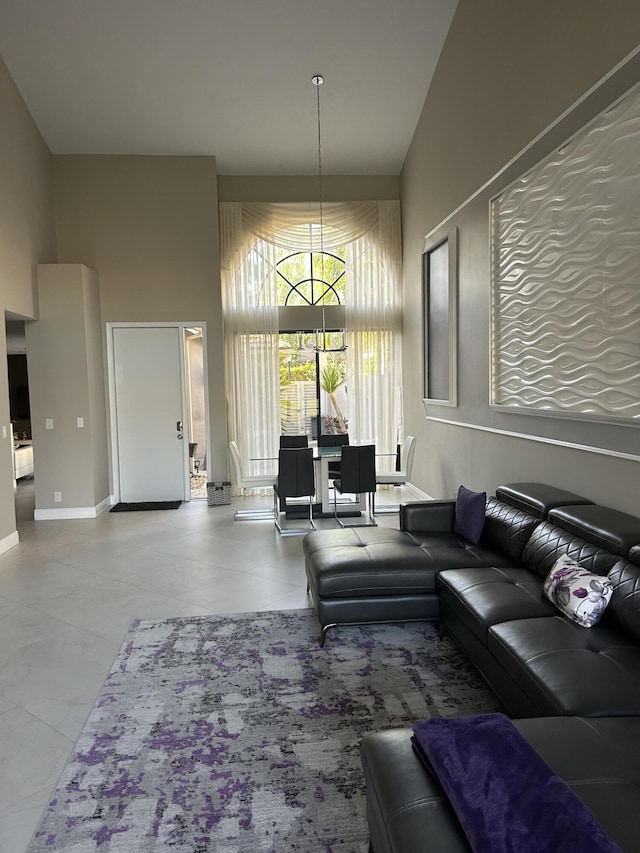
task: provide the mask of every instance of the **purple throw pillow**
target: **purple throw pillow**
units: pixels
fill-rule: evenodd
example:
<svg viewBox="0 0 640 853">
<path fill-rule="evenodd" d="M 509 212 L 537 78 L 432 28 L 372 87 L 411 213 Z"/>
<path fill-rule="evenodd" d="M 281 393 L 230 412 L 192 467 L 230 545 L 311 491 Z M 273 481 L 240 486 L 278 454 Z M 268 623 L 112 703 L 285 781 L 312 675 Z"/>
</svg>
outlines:
<svg viewBox="0 0 640 853">
<path fill-rule="evenodd" d="M 457 493 L 454 528 L 454 532 L 464 537 L 475 545 L 479 542 L 485 522 L 486 492 L 474 492 L 461 485 Z"/>
</svg>

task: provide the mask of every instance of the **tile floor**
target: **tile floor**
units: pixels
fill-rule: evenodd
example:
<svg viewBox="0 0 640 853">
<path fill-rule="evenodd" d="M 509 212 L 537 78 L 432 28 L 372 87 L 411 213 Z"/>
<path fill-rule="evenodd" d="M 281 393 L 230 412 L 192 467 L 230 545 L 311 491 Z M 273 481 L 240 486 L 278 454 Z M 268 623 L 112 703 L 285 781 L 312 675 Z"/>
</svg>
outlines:
<svg viewBox="0 0 640 853">
<path fill-rule="evenodd" d="M 88 520 L 33 521 L 34 497 L 33 480 L 20 482 L 15 496 L 20 544 L 0 556 L 0 853 L 24 853 L 41 814 L 133 618 L 153 618 L 309 607 L 302 555 L 302 536 L 279 537 L 271 521 L 235 521 L 232 514 L 240 506 L 270 505 L 270 498 L 234 499 L 232 506 L 209 507 L 206 501 L 194 500 L 174 511 L 110 513 Z M 380 490 L 378 502 L 388 504 L 417 499 L 409 487 Z M 396 513 L 378 516 L 379 524 L 397 527 Z M 319 520 L 318 526 L 336 526 L 332 520 Z"/>
</svg>

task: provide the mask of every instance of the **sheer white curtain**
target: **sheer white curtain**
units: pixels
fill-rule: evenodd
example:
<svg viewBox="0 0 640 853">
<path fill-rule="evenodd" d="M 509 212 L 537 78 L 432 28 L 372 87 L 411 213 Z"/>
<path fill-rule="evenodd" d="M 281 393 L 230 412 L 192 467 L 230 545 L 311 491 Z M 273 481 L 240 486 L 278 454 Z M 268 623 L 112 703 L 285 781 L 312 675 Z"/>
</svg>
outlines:
<svg viewBox="0 0 640 853">
<path fill-rule="evenodd" d="M 346 306 L 348 384 L 350 407 L 349 433 L 353 442 L 375 442 L 382 452 L 393 452 L 399 439 L 401 397 L 400 315 L 401 259 L 399 202 L 373 202 L 324 203 L 321 232 L 318 204 L 221 203 L 220 210 L 227 400 L 230 438 L 237 440 L 244 460 L 274 457 L 280 431 L 280 399 L 278 345 L 278 287 L 276 267 L 278 249 L 293 251 L 332 251 L 346 246 L 347 281 Z M 249 473 L 262 473 L 270 467 L 254 462 Z"/>
<path fill-rule="evenodd" d="M 229 437 L 237 442 L 246 472 L 251 475 L 265 474 L 276 470 L 272 458 L 277 447 L 280 430 L 280 399 L 278 345 L 279 341 L 275 245 L 262 241 L 242 224 L 242 204 L 220 204 L 222 296 L 224 319 L 225 370 Z"/>
<path fill-rule="evenodd" d="M 393 454 L 402 438 L 401 390 L 402 386 L 401 345 L 401 246 L 399 202 L 379 202 L 376 226 L 346 246 L 346 286 L 347 382 L 350 418 L 349 431 L 356 441 L 375 444 L 378 453 Z M 390 456 L 386 459 L 379 458 L 377 464 L 380 469 L 393 469 L 395 460 Z"/>
</svg>

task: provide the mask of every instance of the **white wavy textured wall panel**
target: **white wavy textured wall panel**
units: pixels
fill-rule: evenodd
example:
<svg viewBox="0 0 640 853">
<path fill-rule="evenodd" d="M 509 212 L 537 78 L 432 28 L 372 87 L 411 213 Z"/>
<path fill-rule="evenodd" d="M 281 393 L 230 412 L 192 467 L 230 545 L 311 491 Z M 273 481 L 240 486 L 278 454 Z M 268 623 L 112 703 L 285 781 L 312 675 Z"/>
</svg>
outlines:
<svg viewBox="0 0 640 853">
<path fill-rule="evenodd" d="M 491 201 L 492 247 L 492 404 L 503 407 L 609 420 L 640 423 L 640 90 L 636 87 L 614 106 L 597 117 L 567 143 L 518 179 Z"/>
</svg>

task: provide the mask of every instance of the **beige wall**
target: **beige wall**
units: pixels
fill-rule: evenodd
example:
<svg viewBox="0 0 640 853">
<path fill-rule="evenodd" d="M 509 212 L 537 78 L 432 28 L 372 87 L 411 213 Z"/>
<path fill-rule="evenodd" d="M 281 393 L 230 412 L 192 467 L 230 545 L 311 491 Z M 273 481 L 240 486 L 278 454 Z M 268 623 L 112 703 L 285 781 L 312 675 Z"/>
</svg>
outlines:
<svg viewBox="0 0 640 853">
<path fill-rule="evenodd" d="M 1 59 L 0 61 L 0 321 L 0 365 L 6 365 L 5 311 L 27 318 L 36 317 L 37 307 L 35 292 L 37 263 L 56 261 L 55 233 L 52 198 L 51 156 Z M 14 504 L 7 371 L 0 368 L 0 552 L 9 538 L 12 543 L 15 537 L 15 509 Z M 2 426 L 6 426 L 7 438 L 2 437 Z"/>
<path fill-rule="evenodd" d="M 35 467 L 36 517 L 46 518 L 49 510 L 92 515 L 109 496 L 106 435 L 106 417 L 97 275 L 82 265 L 64 264 L 49 264 L 38 267 L 38 287 L 40 320 L 27 326 L 27 341 Z M 52 419 L 53 429 L 45 429 L 46 419 Z M 61 492 L 62 501 L 56 502 L 54 498 L 54 492 Z M 77 417 L 83 418 L 84 427 L 78 428 Z"/>
<path fill-rule="evenodd" d="M 16 529 L 15 506 L 13 491 L 13 472 L 8 383 L 7 370 L 0 370 L 0 515 L 0 554 L 16 543 Z M 7 361 L 6 338 L 3 328 L 0 332 L 0 365 L 5 365 Z M 3 437 L 2 426 L 7 434 Z"/>
<path fill-rule="evenodd" d="M 51 156 L 4 64 L 0 58 L 0 187 L 0 304 L 2 308 L 26 317 L 36 317 L 37 305 L 35 297 L 37 263 L 55 261 L 56 255 L 52 195 Z"/>
<path fill-rule="evenodd" d="M 437 497 L 452 496 L 460 483 L 491 491 L 503 481 L 541 480 L 574 489 L 611 506 L 638 512 L 638 461 L 607 454 L 638 455 L 637 429 L 497 413 L 489 407 L 489 265 L 488 190 L 466 205 L 465 201 L 639 45 L 640 3 L 630 0 L 610 4 L 594 0 L 542 0 L 531 2 L 461 0 L 402 171 L 401 180 L 404 261 L 405 429 L 418 437 L 414 479 L 419 487 Z M 459 284 L 458 407 L 429 406 L 429 416 L 457 422 L 453 425 L 424 419 L 421 371 L 411 370 L 422 344 L 421 301 L 421 259 L 426 236 L 463 204 L 447 225 L 457 224 L 459 237 Z M 571 450 L 568 444 L 583 444 L 604 450 L 600 453 Z M 540 442 L 539 437 L 561 444 Z"/>
<path fill-rule="evenodd" d="M 88 425 L 85 418 L 85 427 L 89 427 L 90 450 L 88 464 L 92 474 L 92 487 L 91 506 L 99 506 L 110 494 L 110 479 L 108 443 L 107 399 L 105 393 L 105 371 L 102 334 L 103 324 L 101 316 L 99 277 L 91 270 L 82 266 L 84 319 L 87 386 L 87 399 Z"/>
<path fill-rule="evenodd" d="M 208 389 L 210 405 L 211 446 L 207 455 L 210 479 L 227 479 L 226 426 L 224 385 L 219 257 L 217 177 L 214 157 L 63 156 L 54 157 L 56 213 L 60 262 L 85 264 L 99 274 L 102 322 L 166 322 L 206 323 L 208 339 Z"/>
<path fill-rule="evenodd" d="M 319 178 L 315 176 L 219 176 L 218 181 L 219 202 L 239 202 L 243 201 L 279 203 L 283 202 L 312 201 L 319 199 Z M 322 192 L 323 200 L 328 202 L 343 201 L 386 200 L 396 200 L 400 198 L 400 176 L 343 176 L 329 175 L 322 178 Z"/>
</svg>

